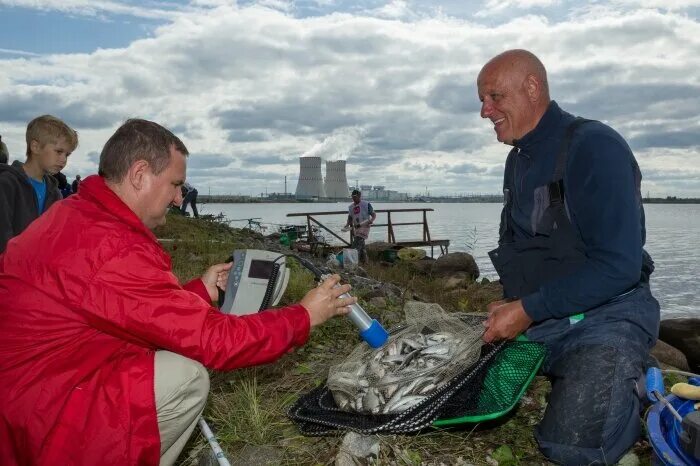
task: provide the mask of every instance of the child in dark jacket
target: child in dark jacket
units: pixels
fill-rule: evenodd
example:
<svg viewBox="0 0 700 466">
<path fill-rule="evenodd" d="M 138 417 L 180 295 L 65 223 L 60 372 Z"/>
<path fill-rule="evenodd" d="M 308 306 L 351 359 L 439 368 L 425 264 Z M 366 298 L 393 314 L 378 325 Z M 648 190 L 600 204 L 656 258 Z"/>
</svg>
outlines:
<svg viewBox="0 0 700 466">
<path fill-rule="evenodd" d="M 10 239 L 20 234 L 31 222 L 37 218 L 62 196 L 52 175 L 57 173 L 65 167 L 68 157 L 78 145 L 78 137 L 76 131 L 57 118 L 50 115 L 43 115 L 32 120 L 26 130 L 27 158 L 25 164 L 15 160 L 11 166 L 0 165 L 0 253 L 4 252 Z"/>
</svg>

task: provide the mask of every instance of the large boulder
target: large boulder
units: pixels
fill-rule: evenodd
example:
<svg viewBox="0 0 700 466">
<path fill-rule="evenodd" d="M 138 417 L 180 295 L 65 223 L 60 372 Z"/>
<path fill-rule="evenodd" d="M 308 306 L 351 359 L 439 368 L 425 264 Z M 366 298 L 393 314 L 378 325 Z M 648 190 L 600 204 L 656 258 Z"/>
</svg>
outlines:
<svg viewBox="0 0 700 466">
<path fill-rule="evenodd" d="M 381 241 L 376 241 L 378 242 L 366 243 L 366 248 L 368 256 L 371 260 L 383 260 L 383 252 L 386 250 L 392 249 L 393 245 L 389 243 Z"/>
<path fill-rule="evenodd" d="M 659 339 L 651 351 L 651 355 L 656 358 L 659 362 L 680 370 L 686 371 L 690 370 L 686 356 L 679 350 Z"/>
<path fill-rule="evenodd" d="M 456 252 L 443 255 L 436 260 L 432 268 L 432 273 L 440 275 L 452 275 L 458 272 L 465 272 L 474 280 L 478 278 L 480 274 L 479 269 L 474 259 L 470 254 L 463 252 Z"/>
<path fill-rule="evenodd" d="M 432 273 L 433 267 L 436 261 L 430 257 L 426 257 L 422 259 L 408 263 L 411 268 L 416 272 L 425 275 L 429 275 Z"/>
<path fill-rule="evenodd" d="M 682 318 L 678 319 L 669 319 L 661 321 L 659 338 L 663 341 L 683 352 L 687 359 L 691 371 L 696 372 L 700 372 L 700 319 L 696 318 Z"/>
</svg>

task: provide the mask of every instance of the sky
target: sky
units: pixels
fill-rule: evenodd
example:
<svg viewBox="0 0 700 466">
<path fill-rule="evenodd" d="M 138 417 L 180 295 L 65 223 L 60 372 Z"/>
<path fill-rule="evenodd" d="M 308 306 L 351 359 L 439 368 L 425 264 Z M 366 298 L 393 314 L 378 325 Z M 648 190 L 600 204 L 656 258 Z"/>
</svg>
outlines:
<svg viewBox="0 0 700 466">
<path fill-rule="evenodd" d="M 609 124 L 627 139 L 642 170 L 642 195 L 700 197 L 700 0 L 619 0 L 597 1 L 539 0 L 420 1 L 400 0 L 188 0 L 133 1 L 119 0 L 0 0 L 0 133 L 14 159 L 24 160 L 26 123 L 46 112 L 58 116 L 78 131 L 80 142 L 63 172 L 70 178 L 95 173 L 102 145 L 125 119 L 136 117 L 157 121 L 175 132 L 189 149 L 187 178 L 202 193 L 256 195 L 282 191 L 295 192 L 301 155 L 318 155 L 327 160 L 347 160 L 348 179 L 403 192 L 450 195 L 500 193 L 507 146 L 497 143 L 491 122 L 480 117 L 475 78 L 485 62 L 505 49 L 524 48 L 536 53 L 547 69 L 551 97 L 569 112 Z"/>
</svg>

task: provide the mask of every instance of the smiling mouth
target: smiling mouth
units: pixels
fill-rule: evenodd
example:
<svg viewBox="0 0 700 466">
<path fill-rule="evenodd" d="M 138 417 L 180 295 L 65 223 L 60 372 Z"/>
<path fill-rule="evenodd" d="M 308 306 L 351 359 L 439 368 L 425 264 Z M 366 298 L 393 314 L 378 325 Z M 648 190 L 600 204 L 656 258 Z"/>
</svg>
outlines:
<svg viewBox="0 0 700 466">
<path fill-rule="evenodd" d="M 505 121 L 505 117 L 498 119 L 493 121 L 494 126 L 498 126 L 499 125 Z"/>
</svg>

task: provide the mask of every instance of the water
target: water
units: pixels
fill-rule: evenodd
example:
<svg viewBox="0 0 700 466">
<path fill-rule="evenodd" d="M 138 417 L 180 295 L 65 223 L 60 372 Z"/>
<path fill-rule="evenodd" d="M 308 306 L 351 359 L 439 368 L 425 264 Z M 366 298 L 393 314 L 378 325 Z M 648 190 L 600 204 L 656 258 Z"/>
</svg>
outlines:
<svg viewBox="0 0 700 466">
<path fill-rule="evenodd" d="M 700 310 L 693 299 L 700 294 L 700 219 L 700 204 L 681 205 L 645 204 L 647 235 L 646 248 L 654 259 L 656 268 L 651 280 L 653 295 L 660 301 L 663 318 L 689 316 L 700 317 Z M 497 276 L 486 252 L 496 247 L 501 205 L 496 203 L 475 204 L 464 203 L 373 203 L 375 209 L 431 208 L 435 210 L 427 213 L 431 239 L 451 239 L 450 252 L 465 251 L 473 255 L 484 277 L 496 280 Z M 305 217 L 286 217 L 287 213 L 300 212 L 346 211 L 348 202 L 338 203 L 225 204 L 201 204 L 200 212 L 214 214 L 222 213 L 229 219 L 260 217 L 268 232 L 276 231 L 279 224 L 305 224 Z M 394 231 L 397 240 L 422 239 L 422 226 L 395 226 Z M 348 237 L 339 231 L 346 221 L 346 214 L 331 216 L 322 216 L 317 219 L 341 236 Z M 392 214 L 392 222 L 420 222 L 422 217 L 420 212 Z M 371 230 L 370 241 L 387 241 L 387 227 L 376 227 Z M 380 213 L 376 223 L 386 223 L 386 213 Z M 232 226 L 241 227 L 247 225 L 245 221 L 232 222 Z"/>
</svg>

